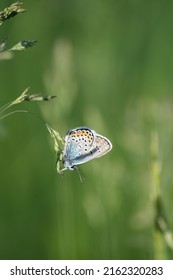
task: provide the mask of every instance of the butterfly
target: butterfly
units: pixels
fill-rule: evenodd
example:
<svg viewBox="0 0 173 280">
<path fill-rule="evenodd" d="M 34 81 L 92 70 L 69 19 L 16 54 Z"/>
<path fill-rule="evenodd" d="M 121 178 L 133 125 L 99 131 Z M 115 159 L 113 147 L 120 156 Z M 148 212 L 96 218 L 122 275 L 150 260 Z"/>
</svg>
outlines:
<svg viewBox="0 0 173 280">
<path fill-rule="evenodd" d="M 62 171 L 67 169 L 71 170 L 75 170 L 77 169 L 77 165 L 79 165 L 102 156 L 109 152 L 112 148 L 112 144 L 111 144 L 110 140 L 103 136 L 98 134 L 93 130 L 87 127 L 78 127 L 68 131 L 65 137 L 65 143 L 64 148 L 62 154 L 62 162 L 64 166 L 63 170 Z"/>
</svg>

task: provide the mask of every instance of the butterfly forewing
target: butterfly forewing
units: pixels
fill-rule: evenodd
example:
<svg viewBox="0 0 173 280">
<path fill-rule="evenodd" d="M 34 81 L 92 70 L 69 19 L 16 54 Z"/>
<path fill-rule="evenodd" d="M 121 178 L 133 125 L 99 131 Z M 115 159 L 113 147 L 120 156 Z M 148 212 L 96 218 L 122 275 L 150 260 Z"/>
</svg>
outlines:
<svg viewBox="0 0 173 280">
<path fill-rule="evenodd" d="M 105 137 L 101 135 L 96 134 L 96 138 L 95 141 L 94 146 L 96 146 L 96 150 L 94 154 L 94 157 L 97 158 L 102 156 L 109 152 L 112 148 L 112 145 L 110 141 Z"/>
</svg>

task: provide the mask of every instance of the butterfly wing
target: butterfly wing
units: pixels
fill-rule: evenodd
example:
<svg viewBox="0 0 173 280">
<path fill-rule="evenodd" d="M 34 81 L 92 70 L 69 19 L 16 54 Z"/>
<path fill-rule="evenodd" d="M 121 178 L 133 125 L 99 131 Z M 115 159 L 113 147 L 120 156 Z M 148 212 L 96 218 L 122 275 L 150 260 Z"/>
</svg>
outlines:
<svg viewBox="0 0 173 280">
<path fill-rule="evenodd" d="M 110 140 L 103 136 L 98 134 L 96 134 L 94 144 L 93 142 L 93 147 L 95 147 L 96 148 L 93 154 L 95 159 L 96 158 L 97 158 L 102 156 L 109 152 L 112 148 L 112 144 L 111 144 Z"/>
<path fill-rule="evenodd" d="M 112 148 L 112 145 L 110 141 L 105 137 L 96 133 L 95 131 L 85 127 L 78 127 L 68 132 L 65 139 L 65 146 L 63 154 L 63 161 L 65 169 L 69 168 L 73 170 L 75 166 L 89 161 L 102 156 L 109 152 Z"/>
<path fill-rule="evenodd" d="M 112 148 L 112 144 L 111 143 L 106 137 L 96 134 L 94 135 L 94 139 L 91 145 L 84 150 L 86 151 L 84 151 L 74 158 L 73 162 L 76 165 L 78 165 L 89 161 L 100 157 L 104 155 L 109 152 Z"/>
<path fill-rule="evenodd" d="M 95 132 L 88 128 L 84 127 L 79 127 L 69 131 L 66 135 L 65 140 L 65 145 L 63 153 L 63 160 L 64 166 L 65 168 L 74 169 L 73 167 L 75 166 L 83 163 L 90 160 L 89 157 L 90 156 L 89 152 L 95 140 Z"/>
</svg>

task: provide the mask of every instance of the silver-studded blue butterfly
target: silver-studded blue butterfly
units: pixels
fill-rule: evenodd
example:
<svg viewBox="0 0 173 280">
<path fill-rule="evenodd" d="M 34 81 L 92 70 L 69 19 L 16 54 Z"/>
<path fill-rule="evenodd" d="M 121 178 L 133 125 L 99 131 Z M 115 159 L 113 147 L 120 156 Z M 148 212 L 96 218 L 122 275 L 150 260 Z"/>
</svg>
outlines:
<svg viewBox="0 0 173 280">
<path fill-rule="evenodd" d="M 76 128 L 68 131 L 65 138 L 65 142 L 64 149 L 62 155 L 62 161 L 64 165 L 64 167 L 62 171 L 67 169 L 71 170 L 75 170 L 77 165 L 79 165 L 94 159 L 102 156 L 109 152 L 112 148 L 112 145 L 110 141 L 105 137 L 96 133 L 95 131 L 89 128 L 85 127 L 78 127 Z"/>
</svg>

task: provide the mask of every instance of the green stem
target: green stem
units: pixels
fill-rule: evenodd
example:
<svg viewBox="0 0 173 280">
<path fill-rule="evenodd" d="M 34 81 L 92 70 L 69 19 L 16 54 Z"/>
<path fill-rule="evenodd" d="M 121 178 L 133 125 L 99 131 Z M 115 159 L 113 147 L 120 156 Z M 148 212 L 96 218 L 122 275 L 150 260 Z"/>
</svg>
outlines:
<svg viewBox="0 0 173 280">
<path fill-rule="evenodd" d="M 155 224 L 153 236 L 154 246 L 154 259 L 167 259 L 167 247 L 171 250 L 173 250 L 173 236 L 171 231 L 169 228 L 166 215 L 165 215 L 161 194 L 160 178 L 161 176 L 161 162 L 159 159 L 159 140 L 157 132 L 153 132 L 151 136 L 151 191 L 151 196 L 152 202 L 154 206 L 154 217 L 155 219 L 154 226 Z"/>
</svg>

